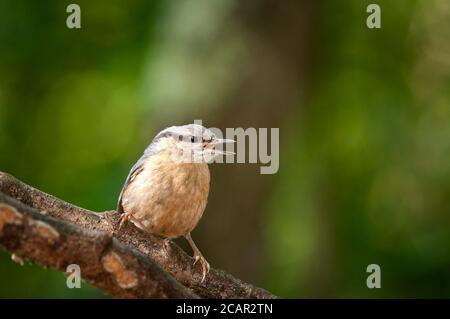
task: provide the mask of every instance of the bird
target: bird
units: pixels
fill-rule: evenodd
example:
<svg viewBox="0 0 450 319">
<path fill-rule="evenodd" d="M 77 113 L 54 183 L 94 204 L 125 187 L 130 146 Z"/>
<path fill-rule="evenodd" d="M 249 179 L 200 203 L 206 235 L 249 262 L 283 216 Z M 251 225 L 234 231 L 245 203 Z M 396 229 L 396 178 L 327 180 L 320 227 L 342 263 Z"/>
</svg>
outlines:
<svg viewBox="0 0 450 319">
<path fill-rule="evenodd" d="M 120 214 L 119 230 L 127 220 L 144 231 L 163 237 L 165 245 L 177 237 L 183 237 L 187 240 L 193 251 L 194 265 L 199 262 L 202 268 L 202 277 L 201 282 L 203 282 L 210 269 L 210 265 L 200 251 L 192 238 L 191 233 L 200 221 L 206 207 L 210 188 L 210 174 L 208 166 L 218 155 L 232 155 L 236 153 L 222 150 L 223 144 L 236 141 L 219 138 L 210 130 L 198 124 L 188 124 L 180 126 L 172 126 L 164 129 L 156 135 L 141 157 L 131 169 L 126 179 L 118 199 L 117 210 Z"/>
</svg>

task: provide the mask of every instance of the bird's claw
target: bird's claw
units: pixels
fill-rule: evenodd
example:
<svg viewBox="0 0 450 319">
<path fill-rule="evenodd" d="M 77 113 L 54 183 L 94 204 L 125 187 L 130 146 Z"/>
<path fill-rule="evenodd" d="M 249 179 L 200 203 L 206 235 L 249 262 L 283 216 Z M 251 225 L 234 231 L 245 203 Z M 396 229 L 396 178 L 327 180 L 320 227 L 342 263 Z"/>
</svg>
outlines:
<svg viewBox="0 0 450 319">
<path fill-rule="evenodd" d="M 202 255 L 198 254 L 194 255 L 194 261 L 193 265 L 196 265 L 198 261 L 199 262 L 200 262 L 202 269 L 202 279 L 200 283 L 203 283 L 205 279 L 207 274 L 209 273 L 210 267 L 209 263 L 206 260 Z"/>
<path fill-rule="evenodd" d="M 166 251 L 167 252 L 170 248 L 171 243 L 171 239 L 170 238 L 166 238 L 164 239 L 163 240 L 163 246 Z"/>
<path fill-rule="evenodd" d="M 126 213 L 124 214 L 122 214 L 121 218 L 120 216 L 119 226 L 119 230 L 120 230 L 124 223 L 129 219 L 131 215 Z"/>
</svg>

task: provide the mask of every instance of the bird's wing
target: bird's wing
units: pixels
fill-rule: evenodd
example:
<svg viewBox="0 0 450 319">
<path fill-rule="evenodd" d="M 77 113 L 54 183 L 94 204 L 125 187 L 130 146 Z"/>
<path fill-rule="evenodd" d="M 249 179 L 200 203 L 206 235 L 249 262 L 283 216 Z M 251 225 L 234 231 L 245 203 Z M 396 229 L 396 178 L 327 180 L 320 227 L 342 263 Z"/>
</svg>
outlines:
<svg viewBox="0 0 450 319">
<path fill-rule="evenodd" d="M 124 214 L 122 203 L 122 197 L 124 193 L 127 188 L 133 181 L 136 177 L 138 175 L 143 171 L 145 162 L 147 158 L 151 156 L 155 153 L 154 144 L 152 143 L 145 151 L 141 158 L 140 158 L 132 168 L 129 173 L 123 187 L 119 196 L 117 208 L 117 210 L 120 214 Z"/>
<path fill-rule="evenodd" d="M 119 196 L 117 208 L 117 210 L 120 214 L 124 214 L 122 203 L 122 197 L 126 189 L 132 182 L 138 174 L 142 172 L 143 170 L 144 159 L 142 157 L 132 168 L 129 173 Z"/>
</svg>

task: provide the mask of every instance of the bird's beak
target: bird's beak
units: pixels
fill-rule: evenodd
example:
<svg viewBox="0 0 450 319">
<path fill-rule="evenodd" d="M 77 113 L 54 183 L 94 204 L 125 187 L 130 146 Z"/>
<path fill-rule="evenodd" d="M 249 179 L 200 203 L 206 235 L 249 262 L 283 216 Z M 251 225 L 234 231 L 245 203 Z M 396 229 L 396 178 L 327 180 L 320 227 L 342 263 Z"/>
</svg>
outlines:
<svg viewBox="0 0 450 319">
<path fill-rule="evenodd" d="M 229 139 L 223 139 L 215 138 L 211 143 L 212 145 L 216 145 L 230 143 L 235 143 L 235 140 Z M 233 155 L 237 154 L 235 152 L 222 150 L 214 149 L 214 151 L 213 151 L 215 155 Z"/>
<path fill-rule="evenodd" d="M 217 138 L 212 141 L 212 144 L 221 144 L 230 143 L 234 143 L 237 141 L 230 139 L 217 139 Z"/>
<path fill-rule="evenodd" d="M 214 149 L 213 151 L 215 155 L 235 155 L 236 153 L 231 151 L 227 151 Z"/>
</svg>

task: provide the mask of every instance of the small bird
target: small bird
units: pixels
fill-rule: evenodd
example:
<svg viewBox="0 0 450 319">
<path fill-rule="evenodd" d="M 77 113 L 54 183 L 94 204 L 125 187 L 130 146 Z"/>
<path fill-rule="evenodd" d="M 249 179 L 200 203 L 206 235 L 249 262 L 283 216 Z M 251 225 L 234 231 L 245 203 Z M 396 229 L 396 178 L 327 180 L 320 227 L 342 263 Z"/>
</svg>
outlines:
<svg viewBox="0 0 450 319">
<path fill-rule="evenodd" d="M 191 237 L 191 233 L 198 223 L 202 216 L 206 206 L 210 187 L 210 173 L 207 165 L 218 155 L 230 155 L 235 153 L 216 149 L 216 146 L 235 141 L 217 138 L 213 132 L 198 124 L 190 124 L 188 125 L 168 127 L 157 134 L 142 156 L 132 168 L 126 180 L 119 197 L 117 210 L 121 215 L 119 228 L 128 220 L 142 230 L 165 237 L 166 245 L 171 239 L 182 236 L 188 241 L 193 251 L 194 263 L 200 262 L 202 269 L 202 283 L 210 267 Z"/>
</svg>

